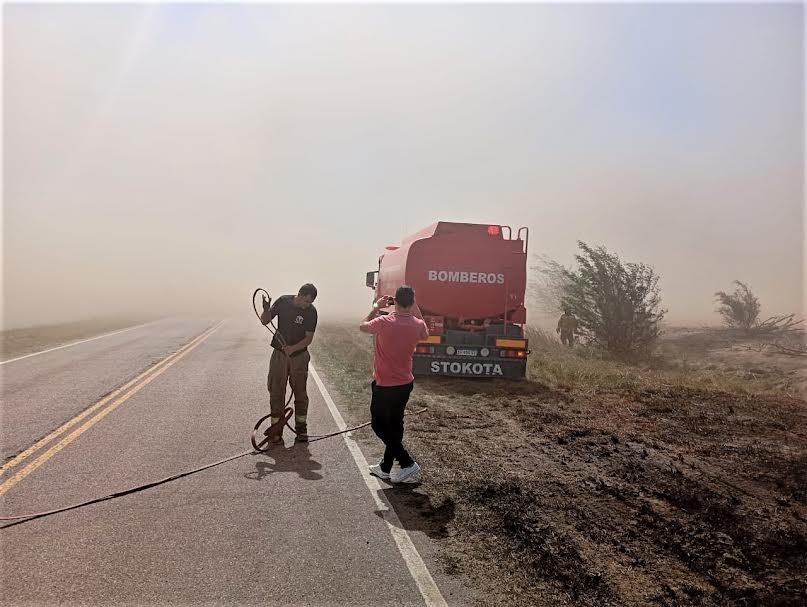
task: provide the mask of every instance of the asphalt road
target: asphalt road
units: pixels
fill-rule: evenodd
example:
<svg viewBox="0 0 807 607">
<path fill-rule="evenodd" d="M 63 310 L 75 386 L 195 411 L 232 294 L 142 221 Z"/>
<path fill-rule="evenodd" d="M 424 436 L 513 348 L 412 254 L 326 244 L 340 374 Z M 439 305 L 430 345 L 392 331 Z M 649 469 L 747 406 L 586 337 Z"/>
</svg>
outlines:
<svg viewBox="0 0 807 607">
<path fill-rule="evenodd" d="M 352 439 L 334 438 L 306 445 L 295 444 L 287 430 L 285 444 L 264 455 L 250 455 L 145 491 L 23 523 L 0 523 L 1 604 L 108 604 L 419 605 L 466 604 L 470 596 L 456 581 L 441 574 L 430 539 L 402 529 L 395 512 L 388 512 L 379 484 L 362 470 L 360 451 Z M 173 319 L 1 365 L 2 380 L 2 429 L 0 443 L 5 464 L 0 481 L 0 516 L 52 509 L 151 481 L 249 450 L 249 433 L 256 420 L 267 412 L 266 371 L 269 351 L 265 333 L 255 322 L 212 319 Z M 309 377 L 309 431 L 324 434 L 341 428 L 314 380 Z"/>
</svg>

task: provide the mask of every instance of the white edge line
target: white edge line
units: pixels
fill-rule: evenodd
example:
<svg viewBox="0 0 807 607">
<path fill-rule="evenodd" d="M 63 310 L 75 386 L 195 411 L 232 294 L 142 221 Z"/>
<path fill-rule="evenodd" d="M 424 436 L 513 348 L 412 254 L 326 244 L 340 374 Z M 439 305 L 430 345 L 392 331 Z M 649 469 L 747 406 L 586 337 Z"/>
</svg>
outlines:
<svg viewBox="0 0 807 607">
<path fill-rule="evenodd" d="M 172 353 L 168 355 L 120 387 L 114 390 L 33 444 L 29 447 L 6 461 L 0 465 L 0 475 L 8 473 L 11 469 L 23 463 L 33 454 L 38 451 L 44 446 L 52 442 L 86 417 L 97 414 L 99 407 L 102 411 L 106 405 L 127 393 L 140 382 L 156 371 L 162 372 L 163 368 L 166 364 L 172 364 L 186 353 L 186 348 L 201 339 L 205 339 L 219 328 L 228 319 L 223 319 L 216 325 L 204 331 Z M 5 483 L 4 479 L 0 484 Z"/>
<path fill-rule="evenodd" d="M 70 347 L 91 341 L 107 337 L 121 333 L 137 329 L 158 321 L 151 321 L 146 323 L 108 333 L 82 340 L 70 343 L 19 357 L 3 361 L 0 361 L 0 365 L 6 364 L 42 354 L 61 349 Z"/>
<path fill-rule="evenodd" d="M 384 495 L 376 478 L 369 474 L 367 460 L 354 439 L 348 434 L 342 435 L 345 442 L 361 474 L 381 513 L 412 576 L 425 602 L 428 607 L 448 607 L 446 602 L 407 532 L 403 527 L 396 513 Z M 347 428 L 343 418 L 311 362 L 310 371 L 340 431 Z"/>
</svg>

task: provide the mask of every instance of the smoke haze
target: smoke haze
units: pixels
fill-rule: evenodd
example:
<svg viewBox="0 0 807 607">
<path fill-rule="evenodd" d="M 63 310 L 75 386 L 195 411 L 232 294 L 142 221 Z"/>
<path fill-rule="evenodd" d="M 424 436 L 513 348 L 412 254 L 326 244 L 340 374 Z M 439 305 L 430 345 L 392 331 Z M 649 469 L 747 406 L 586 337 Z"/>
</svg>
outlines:
<svg viewBox="0 0 807 607">
<path fill-rule="evenodd" d="M 275 295 L 293 292 L 305 281 L 317 284 L 320 318 L 363 315 L 372 297 L 363 280 L 385 246 L 437 220 L 499 223 L 530 227 L 530 250 L 570 264 L 579 239 L 656 267 L 669 322 L 715 322 L 713 293 L 740 278 L 760 296 L 764 315 L 803 310 L 804 10 L 801 4 L 338 6 L 288 5 L 142 5 L 5 5 L 4 56 L 3 324 L 6 328 L 116 314 L 250 313 L 249 294 L 260 285 Z"/>
</svg>

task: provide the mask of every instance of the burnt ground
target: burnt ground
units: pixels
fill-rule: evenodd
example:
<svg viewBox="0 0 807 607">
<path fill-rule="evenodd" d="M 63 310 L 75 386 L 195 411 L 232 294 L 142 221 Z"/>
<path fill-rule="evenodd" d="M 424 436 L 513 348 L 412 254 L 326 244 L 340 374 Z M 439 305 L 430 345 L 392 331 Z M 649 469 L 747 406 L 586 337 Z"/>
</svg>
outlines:
<svg viewBox="0 0 807 607">
<path fill-rule="evenodd" d="M 780 394 L 741 394 L 653 382 L 645 373 L 643 381 L 625 387 L 527 381 L 432 379 L 419 381 L 408 410 L 428 406 L 428 413 L 408 418 L 406 444 L 424 468 L 420 482 L 386 491 L 406 527 L 426 531 L 437 543 L 443 569 L 475 589 L 482 605 L 807 605 L 807 418 L 804 400 Z M 316 364 L 351 421 L 359 423 L 368 419 L 370 342 L 352 326 L 321 326 L 314 348 Z M 369 452 L 380 456 L 380 443 L 369 430 L 360 438 Z"/>
</svg>

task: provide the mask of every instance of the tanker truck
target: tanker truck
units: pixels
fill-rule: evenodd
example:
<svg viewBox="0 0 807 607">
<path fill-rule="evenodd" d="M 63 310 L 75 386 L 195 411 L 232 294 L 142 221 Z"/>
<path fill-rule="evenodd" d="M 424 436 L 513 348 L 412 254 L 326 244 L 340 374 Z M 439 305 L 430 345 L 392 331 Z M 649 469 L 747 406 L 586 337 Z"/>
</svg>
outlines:
<svg viewBox="0 0 807 607">
<path fill-rule="evenodd" d="M 528 343 L 523 331 L 526 320 L 525 296 L 528 231 L 526 227 L 519 228 L 514 237 L 512 229 L 507 225 L 441 222 L 433 224 L 403 239 L 400 245 L 387 246 L 385 251 L 378 259 L 378 268 L 366 273 L 366 286 L 375 290 L 374 297 L 393 296 L 400 285 L 407 284 L 414 288 L 417 302 L 429 327 L 430 337 L 416 348 L 413 360 L 413 371 L 416 376 L 443 375 L 462 377 L 494 377 L 525 378 Z"/>
</svg>

